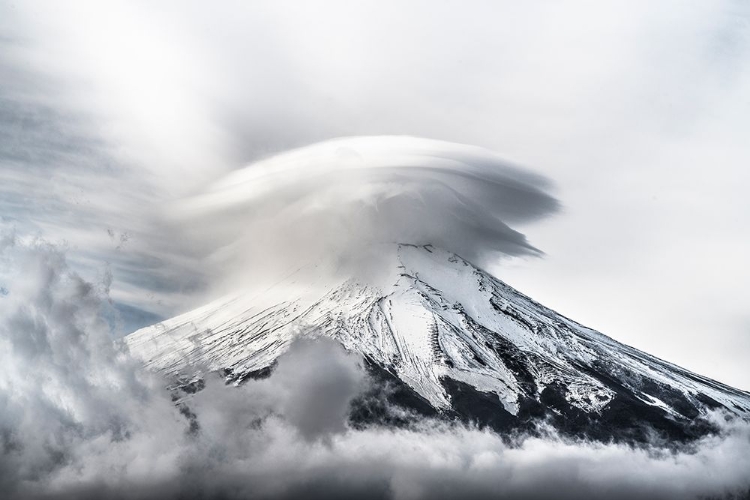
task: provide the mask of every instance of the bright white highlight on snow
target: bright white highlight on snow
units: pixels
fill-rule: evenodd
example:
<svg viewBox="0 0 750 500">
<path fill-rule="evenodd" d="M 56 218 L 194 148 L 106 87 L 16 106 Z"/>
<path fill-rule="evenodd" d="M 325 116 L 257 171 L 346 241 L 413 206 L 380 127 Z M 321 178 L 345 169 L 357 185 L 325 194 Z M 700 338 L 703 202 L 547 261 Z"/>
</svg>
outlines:
<svg viewBox="0 0 750 500">
<path fill-rule="evenodd" d="M 494 393 L 507 411 L 515 416 L 521 396 L 539 397 L 525 393 L 517 374 L 496 351 L 498 338 L 513 345 L 532 361 L 534 385 L 541 391 L 549 384 L 562 383 L 566 388 L 565 397 L 570 404 L 588 413 L 598 413 L 613 399 L 613 391 L 581 370 L 581 366 L 608 365 L 617 370 L 625 369 L 677 391 L 693 401 L 706 395 L 724 406 L 730 414 L 750 416 L 750 395 L 690 372 L 622 344 L 566 318 L 537 303 L 455 255 L 432 246 L 380 246 L 380 253 L 389 253 L 389 264 L 375 282 L 343 277 L 337 281 L 309 279 L 319 268 L 297 270 L 267 289 L 248 288 L 195 310 L 132 334 L 124 339 L 132 352 L 152 368 L 171 374 L 193 375 L 196 371 L 215 371 L 228 368 L 241 380 L 248 374 L 269 367 L 298 338 L 325 336 L 339 341 L 348 349 L 366 356 L 391 371 L 435 407 L 446 410 L 452 406 L 441 379 L 446 376 L 465 383 L 482 392 Z M 629 387 L 645 404 L 662 407 L 679 417 L 679 411 L 650 395 L 634 380 Z M 627 385 L 632 374 L 620 381 Z"/>
</svg>

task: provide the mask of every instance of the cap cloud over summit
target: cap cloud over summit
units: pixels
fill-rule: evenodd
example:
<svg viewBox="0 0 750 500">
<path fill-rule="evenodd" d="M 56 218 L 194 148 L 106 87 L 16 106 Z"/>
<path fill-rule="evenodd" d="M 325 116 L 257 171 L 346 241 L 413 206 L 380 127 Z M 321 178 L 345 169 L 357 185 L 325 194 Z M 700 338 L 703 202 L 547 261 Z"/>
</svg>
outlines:
<svg viewBox="0 0 750 500">
<path fill-rule="evenodd" d="M 284 272 L 316 259 L 355 260 L 346 270 L 353 273 L 366 266 L 366 258 L 378 254 L 373 246 L 390 243 L 431 244 L 459 254 L 481 264 L 503 256 L 540 255 L 540 251 L 530 243 L 517 226 L 555 214 L 560 204 L 549 192 L 550 182 L 541 176 L 502 160 L 497 154 L 482 148 L 434 140 L 403 136 L 374 136 L 334 139 L 272 156 L 231 173 L 174 206 L 174 220 L 192 233 L 198 242 L 208 239 L 217 250 L 213 256 L 229 265 L 229 274 L 235 275 L 238 270 L 277 267 Z"/>
</svg>

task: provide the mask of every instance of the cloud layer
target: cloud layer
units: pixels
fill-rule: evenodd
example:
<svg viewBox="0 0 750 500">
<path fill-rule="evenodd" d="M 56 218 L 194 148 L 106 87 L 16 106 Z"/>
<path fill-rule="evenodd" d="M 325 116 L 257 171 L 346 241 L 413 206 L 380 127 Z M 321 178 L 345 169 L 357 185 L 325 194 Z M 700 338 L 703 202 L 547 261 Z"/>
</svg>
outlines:
<svg viewBox="0 0 750 500">
<path fill-rule="evenodd" d="M 700 498 L 747 492 L 750 487 L 750 424 L 717 420 L 723 431 L 678 451 L 566 440 L 551 433 L 545 437 L 502 437 L 487 431 L 425 420 L 408 428 L 351 428 L 346 421 L 350 402 L 367 387 L 360 361 L 329 340 L 296 344 L 267 379 L 248 382 L 237 389 L 210 377 L 204 389 L 175 404 L 162 379 L 145 372 L 109 339 L 107 286 L 87 283 L 68 268 L 64 253 L 48 244 L 3 233 L 0 257 L 3 265 L 2 287 L 7 291 L 0 299 L 0 485 L 6 498 L 300 498 L 387 498 L 402 499 L 471 497 L 476 498 Z"/>
</svg>

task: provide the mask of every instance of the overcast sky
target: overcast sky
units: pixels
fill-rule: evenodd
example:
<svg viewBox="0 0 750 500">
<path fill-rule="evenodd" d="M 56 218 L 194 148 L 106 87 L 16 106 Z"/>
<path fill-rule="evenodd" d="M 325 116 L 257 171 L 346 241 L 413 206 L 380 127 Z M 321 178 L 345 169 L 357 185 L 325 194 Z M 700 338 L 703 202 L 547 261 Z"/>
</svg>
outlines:
<svg viewBox="0 0 750 500">
<path fill-rule="evenodd" d="M 90 279 L 113 279 L 111 294 L 123 314 L 122 332 L 198 305 L 212 277 L 200 269 L 210 246 L 187 245 L 164 217 L 173 202 L 200 191 L 206 183 L 273 153 L 340 136 L 403 134 L 481 146 L 552 181 L 551 194 L 561 203 L 556 215 L 518 227 L 544 257 L 520 256 L 488 264 L 490 271 L 528 295 L 570 317 L 626 343 L 726 383 L 750 390 L 750 319 L 746 300 L 750 295 L 750 196 L 750 7 L 743 1 L 659 2 L 248 2 L 195 3 L 189 2 L 0 2 L 0 216 L 14 223 L 18 232 L 68 242 L 70 260 Z"/>
</svg>

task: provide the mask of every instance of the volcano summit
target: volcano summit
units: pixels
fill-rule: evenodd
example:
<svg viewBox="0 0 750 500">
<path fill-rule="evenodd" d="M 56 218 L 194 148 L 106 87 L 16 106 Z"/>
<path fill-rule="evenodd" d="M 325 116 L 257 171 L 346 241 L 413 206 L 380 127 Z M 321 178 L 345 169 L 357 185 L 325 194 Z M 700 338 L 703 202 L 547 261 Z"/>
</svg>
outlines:
<svg viewBox="0 0 750 500">
<path fill-rule="evenodd" d="M 152 367 L 182 379 L 217 371 L 235 383 L 270 372 L 277 358 L 298 338 L 325 336 L 340 342 L 347 350 L 360 354 L 391 405 L 400 406 L 415 413 L 474 422 L 500 431 L 532 427 L 544 420 L 565 433 L 603 440 L 646 441 L 656 435 L 666 440 L 689 440 L 711 431 L 707 413 L 718 408 L 732 415 L 750 417 L 750 395 L 644 353 L 579 324 L 543 306 L 456 255 L 433 246 L 393 245 L 388 265 L 376 283 L 354 278 L 328 284 L 316 266 L 303 267 L 262 292 L 233 294 L 195 310 L 131 334 L 125 340 L 132 353 Z M 353 414 L 369 419 L 389 412 L 366 407 Z"/>
</svg>

